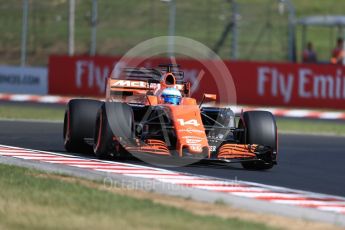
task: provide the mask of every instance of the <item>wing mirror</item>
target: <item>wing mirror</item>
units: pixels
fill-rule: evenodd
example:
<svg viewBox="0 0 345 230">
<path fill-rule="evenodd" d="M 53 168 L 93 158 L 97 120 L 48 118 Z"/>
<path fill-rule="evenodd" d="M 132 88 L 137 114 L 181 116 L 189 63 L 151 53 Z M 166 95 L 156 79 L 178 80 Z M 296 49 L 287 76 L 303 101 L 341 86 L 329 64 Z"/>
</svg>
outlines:
<svg viewBox="0 0 345 230">
<path fill-rule="evenodd" d="M 199 109 L 201 107 L 204 102 L 208 100 L 209 101 L 216 101 L 217 97 L 217 95 L 215 94 L 203 94 L 203 97 L 199 105 Z"/>
</svg>

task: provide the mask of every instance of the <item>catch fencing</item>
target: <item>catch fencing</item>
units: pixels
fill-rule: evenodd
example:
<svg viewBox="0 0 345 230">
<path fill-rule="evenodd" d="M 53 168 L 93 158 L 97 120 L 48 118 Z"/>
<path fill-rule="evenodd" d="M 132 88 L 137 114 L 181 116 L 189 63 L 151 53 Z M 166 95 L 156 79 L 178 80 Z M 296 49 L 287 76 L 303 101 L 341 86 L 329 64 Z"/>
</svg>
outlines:
<svg viewBox="0 0 345 230">
<path fill-rule="evenodd" d="M 66 54 L 73 49 L 71 53 L 78 55 L 98 55 L 117 56 L 123 54 L 140 42 L 154 37 L 172 34 L 197 40 L 216 51 L 223 59 L 242 60 L 291 60 L 295 54 L 291 53 L 293 46 L 292 40 L 293 32 L 291 25 L 293 18 L 293 8 L 290 1 L 268 0 L 209 0 L 205 1 L 195 0 L 184 1 L 178 0 L 52 0 L 13 0 L 9 1 L 1 0 L 0 11 L 0 63 L 15 65 L 47 65 L 50 54 Z M 75 10 L 71 12 L 71 1 L 75 2 Z M 69 23 L 73 12 L 74 24 Z M 75 43 L 70 43 L 72 38 Z M 70 25 L 74 26 L 72 31 Z"/>
</svg>

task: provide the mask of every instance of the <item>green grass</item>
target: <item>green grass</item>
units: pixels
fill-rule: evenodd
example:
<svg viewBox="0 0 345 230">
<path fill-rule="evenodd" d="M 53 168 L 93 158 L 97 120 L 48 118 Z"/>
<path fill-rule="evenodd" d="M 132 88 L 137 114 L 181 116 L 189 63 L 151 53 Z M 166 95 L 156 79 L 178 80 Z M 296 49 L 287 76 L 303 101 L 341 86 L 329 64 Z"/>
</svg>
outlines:
<svg viewBox="0 0 345 230">
<path fill-rule="evenodd" d="M 24 105 L 16 104 L 8 104 L 6 105 L 0 105 L 0 118 L 11 119 L 25 119 L 44 120 L 48 120 L 59 121 L 63 120 L 64 114 L 64 108 L 62 107 L 37 106 Z"/>
<path fill-rule="evenodd" d="M 158 0 L 118 0 L 114 1 L 99 1 L 99 9 L 97 53 L 101 55 L 121 55 L 142 41 L 153 37 L 167 35 L 169 9 L 168 4 Z M 286 7 L 283 15 L 278 12 L 278 0 L 237 0 L 239 17 L 238 42 L 238 54 L 240 59 L 261 60 L 277 60 L 281 61 L 287 59 L 287 21 L 288 15 Z M 68 0 L 30 0 L 28 52 L 28 63 L 34 65 L 46 65 L 50 54 L 67 54 L 68 20 Z M 214 47 L 226 25 L 231 18 L 231 6 L 228 1 L 220 0 L 189 0 L 187 1 L 177 1 L 176 28 L 176 35 L 188 37 L 199 41 L 210 47 Z M 20 55 L 22 0 L 0 0 L 0 64 L 18 64 Z M 89 53 L 91 28 L 90 24 L 91 6 L 91 0 L 77 0 L 76 23 L 76 54 L 84 54 Z M 295 7 L 297 18 L 309 15 L 342 14 L 345 7 L 345 1 L 312 0 L 291 0 Z M 329 60 L 330 51 L 333 47 L 338 34 L 336 29 L 315 27 L 310 28 L 307 39 L 313 41 L 320 59 Z M 231 40 L 228 36 L 225 43 L 220 50 L 220 56 L 225 59 L 230 59 Z M 296 35 L 298 52 L 299 57 L 301 52 L 301 27 L 297 27 Z"/>
<path fill-rule="evenodd" d="M 292 119 L 278 118 L 277 121 L 278 130 L 281 131 L 305 133 L 318 134 L 324 134 L 341 135 L 345 135 L 345 122 L 343 121 L 337 121 L 315 120 L 310 120 Z"/>
<path fill-rule="evenodd" d="M 226 219 L 213 216 L 199 216 L 177 208 L 156 204 L 149 200 L 145 199 L 138 199 L 113 193 L 88 186 L 82 183 L 70 182 L 52 177 L 48 174 L 34 170 L 12 166 L 0 165 L 0 229 L 120 229 L 197 229 L 201 230 L 205 229 L 270 229 L 263 224 L 246 222 L 236 219 Z"/>
</svg>

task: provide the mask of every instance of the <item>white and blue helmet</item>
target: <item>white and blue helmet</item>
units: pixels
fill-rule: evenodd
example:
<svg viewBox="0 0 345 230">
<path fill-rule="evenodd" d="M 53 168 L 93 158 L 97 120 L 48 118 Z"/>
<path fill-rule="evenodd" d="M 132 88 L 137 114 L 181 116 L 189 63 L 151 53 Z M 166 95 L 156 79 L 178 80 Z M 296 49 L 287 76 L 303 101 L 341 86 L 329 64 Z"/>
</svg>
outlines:
<svg viewBox="0 0 345 230">
<path fill-rule="evenodd" d="M 164 103 L 178 105 L 180 104 L 182 96 L 180 91 L 178 89 L 174 88 L 167 88 L 162 91 L 161 96 L 164 102 Z"/>
</svg>

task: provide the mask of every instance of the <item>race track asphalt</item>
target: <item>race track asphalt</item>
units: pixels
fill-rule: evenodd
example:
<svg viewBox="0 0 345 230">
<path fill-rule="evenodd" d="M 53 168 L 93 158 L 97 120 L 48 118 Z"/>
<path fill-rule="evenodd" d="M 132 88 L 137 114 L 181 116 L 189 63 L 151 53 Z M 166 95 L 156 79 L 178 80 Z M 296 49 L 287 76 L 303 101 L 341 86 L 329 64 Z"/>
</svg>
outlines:
<svg viewBox="0 0 345 230">
<path fill-rule="evenodd" d="M 251 171 L 243 170 L 240 165 L 224 166 L 216 166 L 196 165 L 169 169 L 177 171 L 223 178 L 241 180 L 291 188 L 328 194 L 341 196 L 345 197 L 345 137 L 304 135 L 286 134 L 279 134 L 279 146 L 278 165 L 272 169 L 267 171 Z M 31 122 L 7 121 L 0 121 L 0 144 L 56 152 L 65 152 L 63 145 L 62 132 L 62 123 Z M 133 161 L 138 164 L 146 164 L 142 162 Z M 94 157 L 90 155 L 86 157 Z"/>
</svg>

